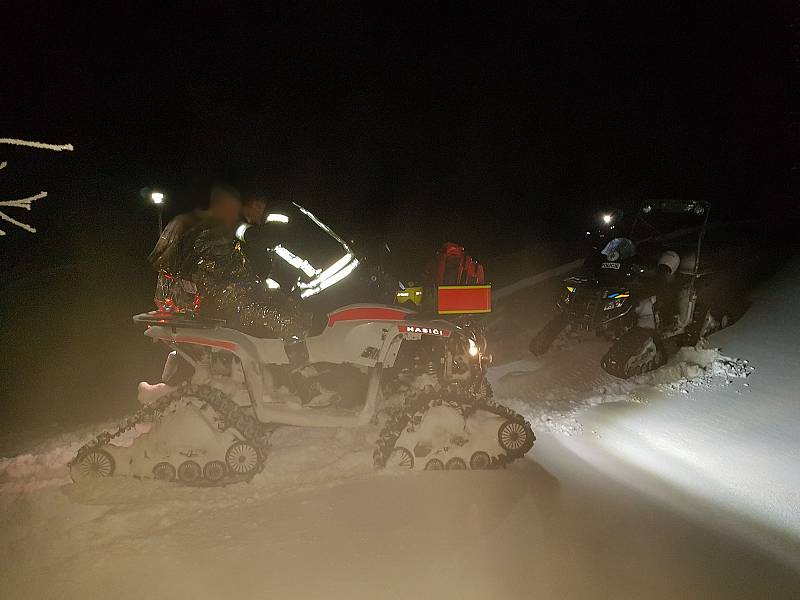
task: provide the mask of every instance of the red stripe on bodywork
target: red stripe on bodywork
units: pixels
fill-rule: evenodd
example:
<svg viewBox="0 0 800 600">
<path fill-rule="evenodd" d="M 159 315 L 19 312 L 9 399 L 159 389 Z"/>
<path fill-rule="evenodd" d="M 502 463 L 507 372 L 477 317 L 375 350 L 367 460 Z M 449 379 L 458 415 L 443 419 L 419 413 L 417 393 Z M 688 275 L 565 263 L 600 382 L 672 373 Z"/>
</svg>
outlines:
<svg viewBox="0 0 800 600">
<path fill-rule="evenodd" d="M 409 313 L 408 311 L 382 306 L 375 306 L 373 307 L 356 307 L 333 312 L 328 315 L 328 327 L 332 327 L 336 323 L 342 321 L 369 320 L 396 321 L 401 321 L 406 319 Z"/>
</svg>

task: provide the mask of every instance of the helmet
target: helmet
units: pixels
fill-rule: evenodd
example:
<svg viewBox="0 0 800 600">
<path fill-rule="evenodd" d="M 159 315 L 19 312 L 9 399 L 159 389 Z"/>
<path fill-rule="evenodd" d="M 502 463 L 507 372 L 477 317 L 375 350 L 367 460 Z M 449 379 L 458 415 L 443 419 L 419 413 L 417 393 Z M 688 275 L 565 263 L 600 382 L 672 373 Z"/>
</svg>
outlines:
<svg viewBox="0 0 800 600">
<path fill-rule="evenodd" d="M 601 252 L 601 254 L 607 257 L 609 261 L 616 262 L 620 260 L 631 258 L 636 255 L 636 246 L 634 242 L 627 238 L 614 238 L 605 246 Z"/>
</svg>

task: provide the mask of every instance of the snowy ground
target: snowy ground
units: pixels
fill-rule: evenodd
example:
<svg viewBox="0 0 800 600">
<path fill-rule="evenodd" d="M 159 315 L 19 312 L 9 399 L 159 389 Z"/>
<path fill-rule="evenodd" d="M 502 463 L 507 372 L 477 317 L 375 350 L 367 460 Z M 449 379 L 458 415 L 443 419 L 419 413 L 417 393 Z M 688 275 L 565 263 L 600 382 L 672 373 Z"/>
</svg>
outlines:
<svg viewBox="0 0 800 600">
<path fill-rule="evenodd" d="M 793 598 L 800 587 L 800 443 L 800 400 L 796 391 L 798 359 L 795 299 L 800 293 L 800 260 L 795 260 L 760 291 L 752 308 L 740 322 L 710 339 L 731 361 L 713 349 L 687 349 L 663 370 L 623 384 L 603 373 L 597 364 L 606 346 L 600 342 L 569 343 L 543 358 L 525 358 L 496 366 L 490 374 L 498 397 L 530 419 L 540 438 L 527 458 L 503 472 L 375 473 L 371 466 L 372 431 L 284 431 L 267 470 L 250 484 L 218 489 L 188 489 L 152 482 L 112 479 L 78 486 L 66 484 L 64 464 L 94 427 L 45 438 L 23 455 L 0 460 L 0 584 L 7 598 L 212 598 L 242 596 L 287 598 L 494 598 L 512 595 L 534 598 Z M 512 336 L 498 320 L 493 334 L 504 337 L 501 355 L 516 356 L 536 323 L 537 307 L 551 301 L 547 282 L 510 296 L 503 310 L 530 316 Z"/>
</svg>

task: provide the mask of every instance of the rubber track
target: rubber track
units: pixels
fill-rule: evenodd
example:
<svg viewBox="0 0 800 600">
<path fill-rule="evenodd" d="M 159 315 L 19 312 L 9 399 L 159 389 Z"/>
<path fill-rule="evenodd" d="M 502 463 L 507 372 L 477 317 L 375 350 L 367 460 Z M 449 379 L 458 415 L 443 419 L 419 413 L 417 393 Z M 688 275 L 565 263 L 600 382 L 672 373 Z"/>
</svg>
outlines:
<svg viewBox="0 0 800 600">
<path fill-rule="evenodd" d="M 196 483 L 188 484 L 176 479 L 174 483 L 189 486 L 221 486 L 241 481 L 249 481 L 254 475 L 262 470 L 269 446 L 268 441 L 271 427 L 258 421 L 250 412 L 249 408 L 237 405 L 230 397 L 220 390 L 207 385 L 186 384 L 161 397 L 153 403 L 142 407 L 138 412 L 121 422 L 115 430 L 103 432 L 79 449 L 76 455 L 66 466 L 70 468 L 77 463 L 92 450 L 101 449 L 113 440 L 148 419 L 155 419 L 162 415 L 174 404 L 186 397 L 194 397 L 212 407 L 224 422 L 226 429 L 234 428 L 243 436 L 243 440 L 252 445 L 259 451 L 259 467 L 246 476 L 238 476 L 228 472 L 224 478 L 218 482 L 212 483 L 202 479 Z"/>
<path fill-rule="evenodd" d="M 521 415 L 491 399 L 492 392 L 488 382 L 482 381 L 477 392 L 445 392 L 433 390 L 420 392 L 407 397 L 402 407 L 390 417 L 379 435 L 373 455 L 374 465 L 379 468 L 384 468 L 399 437 L 406 428 L 419 426 L 425 414 L 433 407 L 444 405 L 452 407 L 460 411 L 463 416 L 467 417 L 479 410 L 485 410 L 506 420 L 522 424 L 529 436 L 529 443 L 518 451 L 511 453 L 507 452 L 497 456 L 490 455 L 491 460 L 489 468 L 501 468 L 526 454 L 531 449 L 536 438 L 529 424 Z"/>
<path fill-rule="evenodd" d="M 627 362 L 641 347 L 644 341 L 648 338 L 654 338 L 654 343 L 658 344 L 653 334 L 648 330 L 635 328 L 627 333 L 615 343 L 601 359 L 601 367 L 608 373 L 621 379 L 627 379 L 640 374 L 654 370 L 664 364 L 665 360 L 663 349 L 659 349 L 662 359 L 650 368 L 646 369 L 637 369 L 636 372 L 626 372 L 625 369 Z"/>
</svg>

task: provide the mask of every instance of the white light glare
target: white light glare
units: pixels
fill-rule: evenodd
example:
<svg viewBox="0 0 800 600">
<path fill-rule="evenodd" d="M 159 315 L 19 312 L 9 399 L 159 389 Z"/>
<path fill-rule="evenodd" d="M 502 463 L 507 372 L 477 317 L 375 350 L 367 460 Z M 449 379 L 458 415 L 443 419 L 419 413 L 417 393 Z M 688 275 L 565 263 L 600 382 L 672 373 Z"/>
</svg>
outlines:
<svg viewBox="0 0 800 600">
<path fill-rule="evenodd" d="M 266 222 L 272 222 L 289 223 L 289 217 L 285 215 L 276 213 L 272 213 L 267 215 Z"/>
<path fill-rule="evenodd" d="M 279 245 L 275 247 L 275 253 L 288 263 L 295 268 L 303 271 L 308 277 L 312 277 L 320 273 L 322 270 L 317 269 L 307 261 L 298 256 L 297 256 L 282 246 Z"/>
<path fill-rule="evenodd" d="M 252 225 L 245 223 L 237 227 L 235 234 L 236 238 L 243 242 L 245 241 L 245 233 Z"/>
<path fill-rule="evenodd" d="M 478 347 L 474 340 L 470 338 L 468 338 L 468 343 L 469 345 L 468 352 L 470 356 L 474 357 L 478 355 L 479 351 Z"/>
<path fill-rule="evenodd" d="M 280 284 L 274 280 L 270 278 L 268 278 L 265 282 L 269 290 L 270 289 L 280 289 Z"/>
<path fill-rule="evenodd" d="M 340 281 L 349 275 L 358 265 L 360 261 L 354 259 L 348 265 L 336 273 L 321 282 L 320 289 L 323 290 Z"/>
<path fill-rule="evenodd" d="M 353 257 L 348 253 L 341 258 L 335 263 L 330 267 L 321 273 L 319 277 L 319 281 L 324 281 L 332 276 L 347 265 Z"/>
<path fill-rule="evenodd" d="M 150 195 L 151 200 L 153 203 L 158 205 L 163 203 L 165 197 L 163 193 L 161 192 L 153 191 Z"/>
<path fill-rule="evenodd" d="M 326 269 L 316 278 L 308 283 L 300 282 L 299 285 L 302 289 L 313 288 L 317 286 L 323 281 L 337 273 L 341 269 L 353 258 L 351 254 L 348 253 L 338 260 L 331 266 Z"/>
<path fill-rule="evenodd" d="M 351 262 L 337 272 L 325 279 L 320 281 L 319 286 L 304 290 L 301 294 L 301 298 L 307 298 L 333 285 L 346 277 L 359 265 L 359 261 L 357 259 L 353 258 Z"/>
<path fill-rule="evenodd" d="M 605 224 L 609 224 L 612 220 L 612 216 L 610 214 L 606 214 L 602 216 L 602 219 Z"/>
</svg>

